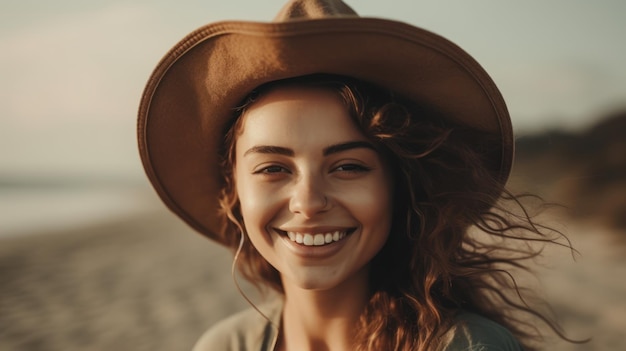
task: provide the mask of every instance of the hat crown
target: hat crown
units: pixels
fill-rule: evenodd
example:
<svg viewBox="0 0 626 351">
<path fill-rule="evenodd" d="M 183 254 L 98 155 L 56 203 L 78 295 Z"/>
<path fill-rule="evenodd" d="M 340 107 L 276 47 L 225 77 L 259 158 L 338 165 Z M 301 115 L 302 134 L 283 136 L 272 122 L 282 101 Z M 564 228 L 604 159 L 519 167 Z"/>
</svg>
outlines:
<svg viewBox="0 0 626 351">
<path fill-rule="evenodd" d="M 273 21 L 276 22 L 284 22 L 301 19 L 310 19 L 334 17 L 358 17 L 358 14 L 350 7 L 341 0 L 291 0 L 283 7 Z"/>
</svg>

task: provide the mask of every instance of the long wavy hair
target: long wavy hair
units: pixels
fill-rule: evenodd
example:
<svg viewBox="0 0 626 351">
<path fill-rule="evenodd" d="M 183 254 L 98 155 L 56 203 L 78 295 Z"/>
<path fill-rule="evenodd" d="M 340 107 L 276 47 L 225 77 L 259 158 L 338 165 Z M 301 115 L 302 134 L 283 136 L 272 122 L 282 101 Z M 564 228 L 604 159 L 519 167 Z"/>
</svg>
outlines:
<svg viewBox="0 0 626 351">
<path fill-rule="evenodd" d="M 505 190 L 501 180 L 495 176 L 490 162 L 500 150 L 497 136 L 449 121 L 436 113 L 383 89 L 351 78 L 326 75 L 313 75 L 265 84 L 251 93 L 237 110 L 225 133 L 222 155 L 223 186 L 220 199 L 223 221 L 222 241 L 235 250 L 245 232 L 232 173 L 235 162 L 235 142 L 243 127 L 241 116 L 258 97 L 275 87 L 289 85 L 315 87 L 332 91 L 341 98 L 355 123 L 389 163 L 395 182 L 393 221 L 388 241 L 370 264 L 370 299 L 361 317 L 354 350 L 439 350 L 445 342 L 445 337 L 454 326 L 455 315 L 461 310 L 477 313 L 503 325 L 513 333 L 527 350 L 532 350 L 538 332 L 531 317 L 543 321 L 564 339 L 558 325 L 527 303 L 511 271 L 526 269 L 525 262 L 540 254 L 540 249 L 528 243 L 551 243 L 570 247 L 566 237 L 563 245 L 559 240 L 561 234 L 537 223 L 528 213 L 521 200 L 528 195 L 515 196 Z M 239 255 L 241 274 L 253 283 L 283 293 L 279 272 L 266 261 L 246 239 Z M 467 147 L 470 140 L 475 146 L 477 140 L 481 141 L 481 147 Z"/>
</svg>

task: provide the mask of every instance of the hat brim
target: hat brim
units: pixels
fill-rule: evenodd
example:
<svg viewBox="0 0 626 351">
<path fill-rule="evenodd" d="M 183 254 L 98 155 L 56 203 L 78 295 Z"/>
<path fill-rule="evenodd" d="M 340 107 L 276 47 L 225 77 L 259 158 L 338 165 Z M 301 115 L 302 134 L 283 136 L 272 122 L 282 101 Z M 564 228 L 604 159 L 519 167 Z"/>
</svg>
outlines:
<svg viewBox="0 0 626 351">
<path fill-rule="evenodd" d="M 513 136 L 508 111 L 499 91 L 489 76 L 473 58 L 453 43 L 431 32 L 399 22 L 381 19 L 353 17 L 306 20 L 277 23 L 221 22 L 202 27 L 189 35 L 170 50 L 157 66 L 146 86 L 139 110 L 138 128 L 139 148 L 144 168 L 157 193 L 168 207 L 192 227 L 204 235 L 221 243 L 217 200 L 221 185 L 217 150 L 221 147 L 224 124 L 233 116 L 234 109 L 251 90 L 270 81 L 318 73 L 334 74 L 352 77 L 390 89 L 432 110 L 451 121 L 492 134 L 500 139 L 500 152 L 493 155 L 493 176 L 504 184 L 510 172 L 513 156 Z"/>
</svg>

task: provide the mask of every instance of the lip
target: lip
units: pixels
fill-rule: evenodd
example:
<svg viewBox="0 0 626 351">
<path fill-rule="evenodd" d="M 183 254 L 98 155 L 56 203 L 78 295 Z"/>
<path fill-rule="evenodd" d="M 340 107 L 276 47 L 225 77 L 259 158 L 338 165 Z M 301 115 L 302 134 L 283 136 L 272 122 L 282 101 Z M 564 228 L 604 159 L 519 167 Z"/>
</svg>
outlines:
<svg viewBox="0 0 626 351">
<path fill-rule="evenodd" d="M 293 253 L 298 256 L 305 258 L 323 259 L 332 256 L 341 250 L 347 243 L 356 230 L 356 228 L 337 228 L 323 227 L 325 228 L 317 227 L 319 228 L 314 228 L 294 230 L 296 228 L 289 228 L 289 231 L 308 233 L 316 233 L 327 232 L 333 230 L 347 231 L 346 237 L 344 239 L 334 242 L 319 246 L 308 246 L 296 243 L 289 238 L 284 230 L 280 229 L 273 229 L 279 236 L 285 246 Z"/>
</svg>

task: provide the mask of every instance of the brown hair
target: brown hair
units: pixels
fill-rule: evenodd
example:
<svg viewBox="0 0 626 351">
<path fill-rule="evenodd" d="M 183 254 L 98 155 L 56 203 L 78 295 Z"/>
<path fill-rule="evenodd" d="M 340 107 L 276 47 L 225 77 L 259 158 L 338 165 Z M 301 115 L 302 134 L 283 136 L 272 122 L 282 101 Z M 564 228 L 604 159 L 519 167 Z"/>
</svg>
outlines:
<svg viewBox="0 0 626 351">
<path fill-rule="evenodd" d="M 515 196 L 503 189 L 502 180 L 493 175 L 494 165 L 488 163 L 499 150 L 499 141 L 494 135 L 451 123 L 435 113 L 375 86 L 349 78 L 325 75 L 315 75 L 270 83 L 260 87 L 247 98 L 226 130 L 222 155 L 223 187 L 220 200 L 224 221 L 224 234 L 229 246 L 236 249 L 244 229 L 232 175 L 235 158 L 235 141 L 242 128 L 241 116 L 256 97 L 278 85 L 303 85 L 335 91 L 343 100 L 355 123 L 377 148 L 392 170 L 395 183 L 393 222 L 389 239 L 372 262 L 370 276 L 371 297 L 361 319 L 354 350 L 432 350 L 440 348 L 445 334 L 453 327 L 456 313 L 460 310 L 475 312 L 503 325 L 517 337 L 526 349 L 531 350 L 532 326 L 523 315 L 539 318 L 563 338 L 558 327 L 541 313 L 527 305 L 510 270 L 524 267 L 524 261 L 539 254 L 539 249 L 515 244 L 533 242 L 554 243 L 561 234 L 535 223 L 522 204 L 523 196 Z M 252 282 L 282 292 L 280 275 L 246 240 L 240 254 L 242 274 Z M 481 140 L 481 147 L 468 147 L 468 141 Z"/>
</svg>

